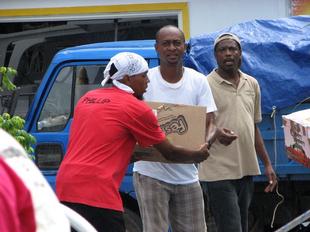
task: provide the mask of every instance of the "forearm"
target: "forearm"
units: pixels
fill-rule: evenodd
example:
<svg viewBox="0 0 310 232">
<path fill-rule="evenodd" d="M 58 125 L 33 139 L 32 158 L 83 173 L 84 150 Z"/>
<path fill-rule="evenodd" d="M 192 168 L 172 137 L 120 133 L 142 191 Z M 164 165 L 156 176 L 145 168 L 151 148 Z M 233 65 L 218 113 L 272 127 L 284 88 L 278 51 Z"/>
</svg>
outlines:
<svg viewBox="0 0 310 232">
<path fill-rule="evenodd" d="M 168 160 L 173 162 L 192 163 L 198 162 L 197 159 L 197 157 L 201 156 L 201 152 L 199 150 L 195 151 L 187 149 L 183 147 L 177 146 L 173 146 L 171 150 L 161 154 Z"/>
<path fill-rule="evenodd" d="M 213 112 L 209 113 L 207 113 L 206 122 L 206 142 L 210 143 L 208 144 L 210 145 L 216 140 L 217 132 L 217 128 L 215 124 L 215 116 Z"/>
<path fill-rule="evenodd" d="M 160 143 L 153 146 L 168 160 L 172 162 L 188 163 L 186 162 L 193 163 L 200 162 L 204 160 L 208 157 L 209 153 L 205 144 L 202 148 L 195 150 L 189 149 L 179 146 L 172 145 L 167 139 Z"/>
<path fill-rule="evenodd" d="M 255 146 L 256 152 L 260 159 L 263 163 L 265 167 L 271 165 L 271 162 L 268 154 L 264 144 L 263 139 L 260 132 L 260 131 L 256 124 L 255 127 Z"/>
<path fill-rule="evenodd" d="M 178 161 L 174 162 L 175 159 L 169 160 L 162 155 L 158 150 L 152 147 L 146 148 L 142 148 L 138 147 L 135 151 L 132 156 L 131 162 L 142 161 L 158 162 L 169 163 L 194 163 L 192 160 L 188 161 L 182 161 L 184 162 Z M 167 153 L 166 156 L 167 158 Z"/>
<path fill-rule="evenodd" d="M 256 152 L 260 158 L 263 163 L 265 167 L 265 173 L 268 180 L 268 184 L 264 191 L 267 192 L 272 192 L 275 188 L 278 182 L 277 183 L 277 178 L 276 174 L 273 169 L 271 162 L 265 147 L 264 144 L 261 134 L 256 124 L 255 127 L 255 146 Z"/>
</svg>

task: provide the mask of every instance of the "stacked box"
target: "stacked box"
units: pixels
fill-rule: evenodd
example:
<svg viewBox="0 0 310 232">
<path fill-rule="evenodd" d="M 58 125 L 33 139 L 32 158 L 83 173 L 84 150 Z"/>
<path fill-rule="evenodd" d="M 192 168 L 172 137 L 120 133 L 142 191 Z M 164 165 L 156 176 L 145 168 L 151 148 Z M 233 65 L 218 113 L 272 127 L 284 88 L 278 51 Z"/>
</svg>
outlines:
<svg viewBox="0 0 310 232">
<path fill-rule="evenodd" d="M 310 168 L 310 109 L 299 111 L 291 114 L 282 116 L 284 129 L 285 143 L 287 154 L 289 158 L 298 162 L 309 168 Z"/>
</svg>

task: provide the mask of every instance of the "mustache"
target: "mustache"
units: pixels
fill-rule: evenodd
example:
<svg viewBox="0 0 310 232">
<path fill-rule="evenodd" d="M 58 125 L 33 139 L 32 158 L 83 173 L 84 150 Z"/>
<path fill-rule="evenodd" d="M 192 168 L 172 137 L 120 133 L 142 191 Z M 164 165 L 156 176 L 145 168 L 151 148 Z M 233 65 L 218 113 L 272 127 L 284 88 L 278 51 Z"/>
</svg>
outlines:
<svg viewBox="0 0 310 232">
<path fill-rule="evenodd" d="M 227 62 L 234 62 L 235 60 L 236 59 L 227 58 L 229 59 L 225 59 L 222 61 Z"/>
</svg>

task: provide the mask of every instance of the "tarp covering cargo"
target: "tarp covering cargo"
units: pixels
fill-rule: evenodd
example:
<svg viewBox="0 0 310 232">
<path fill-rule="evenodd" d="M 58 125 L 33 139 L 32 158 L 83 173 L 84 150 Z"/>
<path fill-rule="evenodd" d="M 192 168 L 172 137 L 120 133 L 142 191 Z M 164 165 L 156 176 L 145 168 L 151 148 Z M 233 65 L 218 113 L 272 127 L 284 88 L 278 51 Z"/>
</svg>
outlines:
<svg viewBox="0 0 310 232">
<path fill-rule="evenodd" d="M 297 104 L 310 97 L 310 16 L 294 16 L 296 17 L 285 18 L 274 20 L 256 20 L 238 24 L 213 33 L 190 38 L 188 52 L 185 57 L 185 64 L 205 74 L 210 72 L 217 66 L 213 52 L 213 43 L 215 38 L 220 34 L 226 32 L 232 32 L 240 37 L 243 51 L 242 56 L 243 60 L 241 70 L 255 77 L 260 84 L 262 93 L 262 109 L 264 113 L 272 112 L 272 105 L 280 109 Z"/>
</svg>

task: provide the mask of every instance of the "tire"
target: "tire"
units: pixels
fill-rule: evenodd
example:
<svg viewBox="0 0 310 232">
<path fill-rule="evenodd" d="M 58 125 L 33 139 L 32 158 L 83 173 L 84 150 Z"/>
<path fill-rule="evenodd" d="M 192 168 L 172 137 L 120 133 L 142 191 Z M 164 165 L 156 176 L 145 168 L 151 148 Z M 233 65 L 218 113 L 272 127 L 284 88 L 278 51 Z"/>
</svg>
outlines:
<svg viewBox="0 0 310 232">
<path fill-rule="evenodd" d="M 126 232 L 142 232 L 142 222 L 140 217 L 136 213 L 131 210 L 127 208 L 125 208 L 124 211 L 124 218 L 126 230 Z"/>
</svg>

